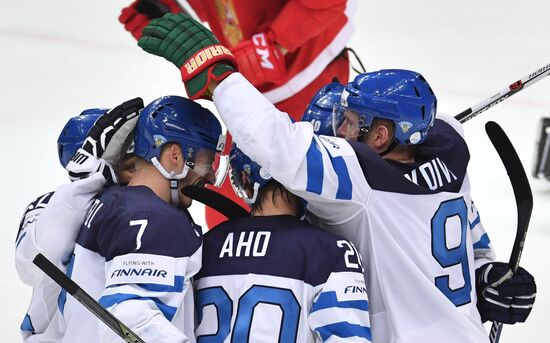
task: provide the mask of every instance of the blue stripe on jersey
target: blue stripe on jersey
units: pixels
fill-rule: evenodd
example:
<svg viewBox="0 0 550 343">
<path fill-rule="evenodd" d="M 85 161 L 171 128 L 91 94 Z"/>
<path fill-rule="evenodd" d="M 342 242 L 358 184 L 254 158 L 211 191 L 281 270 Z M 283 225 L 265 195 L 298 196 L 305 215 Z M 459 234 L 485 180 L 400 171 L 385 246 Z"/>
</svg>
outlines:
<svg viewBox="0 0 550 343">
<path fill-rule="evenodd" d="M 30 318 L 29 314 L 26 314 L 20 327 L 22 331 L 26 331 L 30 332 L 34 334 L 35 332 L 35 330 L 32 324 L 31 318 Z"/>
<path fill-rule="evenodd" d="M 163 314 L 168 321 L 172 320 L 178 308 L 171 306 L 167 305 L 155 297 L 140 297 L 139 295 L 133 294 L 115 293 L 117 294 L 108 295 L 104 296 L 99 299 L 99 303 L 105 308 L 108 308 L 116 304 L 118 304 L 128 300 L 149 300 L 154 302 L 157 307 Z"/>
<path fill-rule="evenodd" d="M 316 328 L 315 329 L 320 335 L 323 341 L 327 341 L 331 336 L 335 336 L 341 338 L 356 337 L 360 337 L 370 341 L 372 340 L 372 337 L 370 328 L 356 324 L 352 324 L 347 322 L 339 322 Z"/>
<path fill-rule="evenodd" d="M 307 166 L 307 182 L 306 191 L 318 194 L 321 194 L 322 190 L 323 180 L 323 167 L 322 154 L 316 146 L 315 140 L 313 138 L 311 144 L 306 154 Z"/>
<path fill-rule="evenodd" d="M 63 315 L 64 311 L 64 307 L 66 302 L 66 291 L 62 288 L 59 296 L 58 299 L 58 308 Z M 76 255 L 72 254 L 67 269 L 66 275 L 70 278 L 72 275 L 74 263 L 75 256 Z"/>
<path fill-rule="evenodd" d="M 481 236 L 481 237 L 473 246 L 474 249 L 489 249 L 489 246 L 490 240 L 487 234 L 488 233 L 486 233 Z"/>
<path fill-rule="evenodd" d="M 313 313 L 313 312 L 329 308 L 350 308 L 364 311 L 368 312 L 368 300 L 338 301 L 335 291 L 331 291 L 322 293 L 314 304 L 310 312 Z"/>
<path fill-rule="evenodd" d="M 16 250 L 18 246 L 26 235 L 27 232 L 24 232 L 18 239 L 16 243 Z"/>
<path fill-rule="evenodd" d="M 475 220 L 474 221 L 470 223 L 470 228 L 473 229 L 476 225 L 480 223 L 480 218 L 479 213 Z"/>
<path fill-rule="evenodd" d="M 137 284 L 139 287 L 149 291 L 156 292 L 183 292 L 184 286 L 184 276 L 177 276 L 176 274 L 175 279 L 174 286 L 157 284 L 150 283 L 144 284 Z"/>
<path fill-rule="evenodd" d="M 336 199 L 350 200 L 352 197 L 352 186 L 351 179 L 349 174 L 348 169 L 344 160 L 342 156 L 333 157 L 329 154 L 331 163 L 335 172 L 336 172 L 338 179 L 338 189 L 336 195 Z"/>
</svg>

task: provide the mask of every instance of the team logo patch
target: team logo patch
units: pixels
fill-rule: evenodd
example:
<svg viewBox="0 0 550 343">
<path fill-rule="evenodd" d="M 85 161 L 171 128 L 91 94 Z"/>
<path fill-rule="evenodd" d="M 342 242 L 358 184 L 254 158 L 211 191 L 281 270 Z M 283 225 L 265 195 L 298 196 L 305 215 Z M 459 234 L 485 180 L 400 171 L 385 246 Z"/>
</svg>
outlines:
<svg viewBox="0 0 550 343">
<path fill-rule="evenodd" d="M 156 148 L 158 148 L 163 145 L 163 144 L 167 142 L 167 140 L 164 136 L 160 135 L 154 135 L 153 138 L 155 145 Z"/>
<path fill-rule="evenodd" d="M 413 125 L 411 122 L 405 121 L 401 121 L 403 122 L 399 122 L 398 124 L 401 129 L 403 133 L 407 133 Z"/>
</svg>

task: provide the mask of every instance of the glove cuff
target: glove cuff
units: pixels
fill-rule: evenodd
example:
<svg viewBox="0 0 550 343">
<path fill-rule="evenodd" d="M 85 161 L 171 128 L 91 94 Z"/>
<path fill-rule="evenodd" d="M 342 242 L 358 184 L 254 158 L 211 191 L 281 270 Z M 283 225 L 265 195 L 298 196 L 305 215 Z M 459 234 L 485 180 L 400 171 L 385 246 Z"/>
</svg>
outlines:
<svg viewBox="0 0 550 343">
<path fill-rule="evenodd" d="M 192 100 L 201 98 L 206 99 L 210 99 L 211 95 L 206 92 L 211 81 L 220 81 L 224 79 L 232 73 L 237 71 L 237 63 L 234 57 L 226 47 L 222 45 L 213 45 L 204 48 L 198 51 L 186 61 L 180 69 L 182 76 L 182 80 L 186 89 L 188 97 Z"/>
</svg>

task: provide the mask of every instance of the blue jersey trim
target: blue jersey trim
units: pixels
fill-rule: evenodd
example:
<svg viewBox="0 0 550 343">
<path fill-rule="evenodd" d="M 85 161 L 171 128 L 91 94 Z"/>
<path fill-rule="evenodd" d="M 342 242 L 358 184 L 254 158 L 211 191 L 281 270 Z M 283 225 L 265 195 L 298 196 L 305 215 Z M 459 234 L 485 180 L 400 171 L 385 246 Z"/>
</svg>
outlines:
<svg viewBox="0 0 550 343">
<path fill-rule="evenodd" d="M 473 229 L 476 225 L 480 223 L 480 216 L 478 215 L 474 221 L 470 223 L 470 228 Z"/>
<path fill-rule="evenodd" d="M 372 336 L 370 328 L 356 324 L 352 324 L 347 322 L 339 322 L 320 327 L 314 329 L 317 331 L 321 337 L 323 341 L 327 341 L 331 336 L 335 336 L 341 338 L 356 337 L 360 337 L 372 341 Z"/>
<path fill-rule="evenodd" d="M 307 166 L 307 182 L 306 191 L 311 192 L 317 194 L 321 194 L 322 190 L 323 182 L 323 167 L 322 154 L 316 146 L 316 142 L 313 138 L 311 144 L 306 154 Z"/>
<path fill-rule="evenodd" d="M 333 157 L 329 154 L 330 160 L 334 170 L 338 178 L 338 187 L 336 195 L 336 199 L 349 200 L 352 198 L 352 184 L 350 176 L 348 170 L 347 166 L 342 156 Z"/>
<path fill-rule="evenodd" d="M 476 242 L 473 246 L 474 249 L 489 249 L 489 246 L 490 240 L 487 234 L 488 233 L 486 233 L 482 235 L 478 242 Z"/>
<path fill-rule="evenodd" d="M 99 299 L 99 303 L 105 308 L 108 308 L 116 304 L 118 304 L 128 300 L 146 300 L 153 301 L 157 307 L 163 314 L 168 321 L 172 320 L 178 308 L 171 306 L 167 305 L 155 297 L 140 297 L 139 295 L 133 294 L 116 293 L 111 295 L 104 296 Z"/>
<path fill-rule="evenodd" d="M 67 295 L 65 290 L 63 289 L 62 288 L 58 298 L 58 307 L 61 313 L 64 314 L 64 309 L 66 301 L 66 297 Z M 75 256 L 76 255 L 72 254 L 67 269 L 66 275 L 70 278 L 72 275 L 74 263 Z"/>
<path fill-rule="evenodd" d="M 339 301 L 337 300 L 336 292 L 332 291 L 328 292 L 321 293 L 317 301 L 314 303 L 310 313 L 329 308 L 350 308 L 364 311 L 368 313 L 368 301 L 366 300 Z"/>
<path fill-rule="evenodd" d="M 149 291 L 156 292 L 179 292 L 179 293 L 183 292 L 184 286 L 184 276 L 179 276 L 175 276 L 174 286 L 157 284 L 150 283 L 144 284 L 137 284 L 139 287 Z"/>
<path fill-rule="evenodd" d="M 27 232 L 24 232 L 18 239 L 16 243 L 16 250 L 23 239 L 26 235 Z"/>
<path fill-rule="evenodd" d="M 26 314 L 20 327 L 22 331 L 32 332 L 30 333 L 33 334 L 35 333 L 35 330 L 32 324 L 31 318 L 30 318 L 29 314 Z"/>
</svg>

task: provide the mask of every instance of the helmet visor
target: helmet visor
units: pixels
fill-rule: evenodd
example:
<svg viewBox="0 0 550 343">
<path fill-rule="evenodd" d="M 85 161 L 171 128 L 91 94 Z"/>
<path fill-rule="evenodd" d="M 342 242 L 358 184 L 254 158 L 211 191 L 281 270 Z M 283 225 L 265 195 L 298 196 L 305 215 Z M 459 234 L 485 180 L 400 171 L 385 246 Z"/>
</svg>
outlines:
<svg viewBox="0 0 550 343">
<path fill-rule="evenodd" d="M 340 137 L 349 140 L 357 140 L 361 133 L 361 117 L 359 113 L 342 106 L 336 106 L 333 112 L 333 116 L 332 120 L 334 136 Z"/>
</svg>

